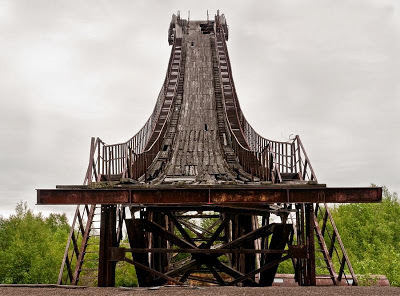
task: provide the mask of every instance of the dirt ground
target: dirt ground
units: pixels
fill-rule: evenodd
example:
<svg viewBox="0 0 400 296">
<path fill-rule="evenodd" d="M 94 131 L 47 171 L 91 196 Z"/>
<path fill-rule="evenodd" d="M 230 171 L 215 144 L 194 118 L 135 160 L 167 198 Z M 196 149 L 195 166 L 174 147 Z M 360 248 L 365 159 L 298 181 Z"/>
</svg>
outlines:
<svg viewBox="0 0 400 296">
<path fill-rule="evenodd" d="M 285 296 L 294 295 L 298 296 L 307 295 L 337 295 L 362 296 L 377 295 L 381 296 L 392 295 L 400 296 L 400 288 L 394 287 L 323 287 L 267 287 L 263 288 L 237 287 L 167 287 L 145 288 L 51 288 L 9 287 L 0 287 L 0 295 L 16 295 L 20 296 L 31 295 L 89 295 L 93 296 L 98 295 L 123 295 L 152 296 L 166 295 L 181 296 L 189 296 L 193 295 L 208 296 L 214 296 L 218 295 L 225 296 L 257 296 L 262 295 Z"/>
</svg>

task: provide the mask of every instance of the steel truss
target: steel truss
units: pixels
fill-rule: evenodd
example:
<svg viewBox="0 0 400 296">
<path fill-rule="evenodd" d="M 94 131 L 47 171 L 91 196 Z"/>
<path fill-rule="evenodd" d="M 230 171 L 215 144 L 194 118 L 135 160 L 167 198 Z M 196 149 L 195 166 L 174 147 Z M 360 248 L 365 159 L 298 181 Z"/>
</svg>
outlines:
<svg viewBox="0 0 400 296">
<path fill-rule="evenodd" d="M 279 206 L 274 205 L 248 209 L 231 207 L 193 206 L 183 210 L 168 206 L 130 207 L 132 218 L 117 219 L 117 205 L 101 205 L 101 229 L 98 277 L 98 286 L 114 286 L 116 262 L 125 261 L 134 265 L 136 269 L 139 286 L 153 286 L 171 283 L 182 285 L 188 280 L 224 285 L 263 286 L 272 286 L 279 264 L 286 260 L 290 260 L 294 268 L 296 281 L 300 285 L 316 285 L 316 273 L 314 233 L 320 231 L 312 204 L 284 204 Z M 117 236 L 117 221 L 125 222 L 130 248 L 119 247 Z M 205 227 L 193 220 L 199 221 L 213 216 L 214 223 Z M 353 284 L 357 283 L 354 273 L 344 278 Z M 339 284 L 343 277 L 335 276 L 333 284 Z M 350 263 L 346 261 L 347 267 L 352 270 Z M 330 256 L 328 261 L 333 265 Z"/>
</svg>

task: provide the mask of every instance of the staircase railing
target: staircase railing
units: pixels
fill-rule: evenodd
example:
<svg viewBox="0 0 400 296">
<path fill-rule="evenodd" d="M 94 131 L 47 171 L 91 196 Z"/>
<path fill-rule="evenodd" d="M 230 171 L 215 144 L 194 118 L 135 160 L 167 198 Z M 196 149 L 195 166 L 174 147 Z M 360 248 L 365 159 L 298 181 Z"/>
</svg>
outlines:
<svg viewBox="0 0 400 296">
<path fill-rule="evenodd" d="M 318 204 L 315 205 L 315 216 L 316 220 L 315 227 L 318 240 L 323 240 L 326 244 L 326 248 L 324 256 L 327 260 L 328 268 L 332 268 L 331 276 L 334 276 L 333 283 L 338 285 L 344 278 L 345 284 L 354 286 L 358 285 L 358 280 L 352 266 L 338 230 L 328 206 L 325 203 L 322 207 Z M 337 274 L 334 269 L 335 267 L 340 270 Z M 321 228 L 319 225 L 318 219 L 322 222 Z M 320 214 L 320 219 L 317 218 Z"/>
<path fill-rule="evenodd" d="M 65 250 L 57 282 L 59 284 L 69 284 L 76 285 L 79 280 L 79 276 L 82 269 L 82 263 L 87 252 L 86 250 L 91 230 L 96 207 L 95 205 L 86 205 L 82 206 L 78 205 L 75 212 Z"/>
</svg>

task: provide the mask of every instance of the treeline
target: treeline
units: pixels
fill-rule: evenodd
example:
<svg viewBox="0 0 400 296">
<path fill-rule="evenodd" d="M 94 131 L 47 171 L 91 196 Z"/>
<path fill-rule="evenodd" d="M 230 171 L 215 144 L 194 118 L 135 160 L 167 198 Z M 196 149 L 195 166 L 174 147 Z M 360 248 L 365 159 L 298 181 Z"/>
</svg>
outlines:
<svg viewBox="0 0 400 296">
<path fill-rule="evenodd" d="M 26 203 L 19 203 L 16 207 L 16 213 L 7 219 L 1 218 L 0 221 L 0 283 L 57 283 L 58 271 L 64 252 L 69 230 L 67 218 L 65 214 L 51 214 L 47 217 L 43 217 L 42 214 L 34 214 L 32 210 L 28 209 Z"/>
<path fill-rule="evenodd" d="M 16 207 L 16 212 L 8 218 L 0 218 L 0 283 L 56 283 L 60 265 L 69 231 L 69 225 L 65 214 L 52 214 L 45 218 L 42 214 L 34 214 L 32 210 L 28 209 L 25 203 L 19 203 Z M 384 194 L 382 203 L 372 204 L 349 204 L 336 206 L 331 211 L 356 273 L 365 275 L 376 274 L 382 274 L 387 276 L 392 285 L 400 286 L 400 203 L 396 193 L 391 193 L 384 187 Z M 133 266 L 123 266 L 117 270 L 116 285 L 136 285 L 135 272 Z M 292 272 L 290 267 L 284 264 L 280 267 L 279 272 L 285 271 Z"/>
<path fill-rule="evenodd" d="M 368 275 L 373 274 L 380 275 L 386 275 L 392 286 L 400 286 L 400 205 L 397 193 L 391 193 L 384 186 L 382 203 L 370 204 L 349 204 L 337 206 L 332 210 L 332 214 L 356 274 Z"/>
</svg>

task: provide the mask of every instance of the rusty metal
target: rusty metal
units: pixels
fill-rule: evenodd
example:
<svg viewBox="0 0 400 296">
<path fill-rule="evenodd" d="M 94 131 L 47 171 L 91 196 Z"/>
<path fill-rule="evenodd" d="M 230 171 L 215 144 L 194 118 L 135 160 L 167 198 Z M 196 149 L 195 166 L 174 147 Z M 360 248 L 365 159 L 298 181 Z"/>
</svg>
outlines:
<svg viewBox="0 0 400 296">
<path fill-rule="evenodd" d="M 37 203 L 43 205 L 78 204 L 73 221 L 58 279 L 59 284 L 71 283 L 75 285 L 82 281 L 87 255 L 98 251 L 88 250 L 90 236 L 97 236 L 94 219 L 96 208 L 101 208 L 99 258 L 96 278 L 99 286 L 113 286 L 115 282 L 115 269 L 119 260 L 135 265 L 139 286 L 155 286 L 170 282 L 180 285 L 189 280 L 222 285 L 273 286 L 278 266 L 282 261 L 291 260 L 295 271 L 293 281 L 300 285 L 315 285 L 329 280 L 334 285 L 357 285 L 357 278 L 328 207 L 329 203 L 381 202 L 383 188 L 329 187 L 319 183 L 304 146 L 298 134 L 287 142 L 269 140 L 259 135 L 247 121 L 241 109 L 235 87 L 227 45 L 229 30 L 225 16 L 218 11 L 213 20 L 199 21 L 184 20 L 179 15 L 173 15 L 168 32 L 168 42 L 172 47 L 165 79 L 151 115 L 140 131 L 126 142 L 108 145 L 99 138 L 91 138 L 88 165 L 82 186 L 59 186 L 55 189 L 37 189 Z M 323 256 L 328 278 L 316 275 L 316 254 Z M 120 247 L 125 225 L 130 248 Z M 214 219 L 211 224 L 199 225 L 199 219 Z M 131 219 L 125 216 L 125 207 L 130 209 Z M 315 238 L 322 251 L 315 250 Z M 220 260 L 224 254 L 230 263 Z M 179 255 L 188 256 L 178 261 Z M 127 257 L 127 253 L 132 253 L 132 259 Z M 198 276 L 208 272 L 208 277 Z"/>
<path fill-rule="evenodd" d="M 117 226 L 116 217 L 116 205 L 106 205 L 101 207 L 101 223 L 99 256 L 98 279 L 98 286 L 102 287 L 115 286 L 115 274 L 116 262 L 110 261 L 109 259 L 111 255 L 111 248 L 119 246 L 118 245 L 116 230 Z"/>
<path fill-rule="evenodd" d="M 92 205 L 89 207 L 86 203 L 85 205 L 77 207 L 72 223 L 63 258 L 58 278 L 57 284 L 69 284 L 76 285 L 81 277 L 82 265 L 86 256 L 87 248 L 91 235 L 94 215 L 95 215 L 96 206 Z M 67 271 L 67 278 L 64 277 L 64 271 L 65 267 Z M 70 246 L 72 241 L 72 249 Z M 78 247 L 78 241 L 80 244 Z"/>
<path fill-rule="evenodd" d="M 231 204 L 238 204 L 249 205 L 283 203 L 344 203 L 381 202 L 382 189 L 377 187 L 371 188 L 320 188 L 316 187 L 302 188 L 247 187 L 243 186 L 243 188 L 232 188 L 228 187 L 222 188 L 209 187 L 201 188 L 176 188 L 168 187 L 165 189 L 160 188 L 110 189 L 43 189 L 37 190 L 37 204 L 45 205 L 70 204 L 121 204 L 132 205 L 136 204 L 151 205 L 171 205 L 188 204 L 199 205 L 214 204 L 218 205 Z"/>
</svg>

